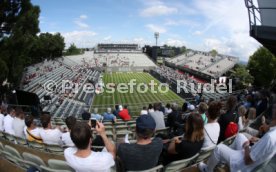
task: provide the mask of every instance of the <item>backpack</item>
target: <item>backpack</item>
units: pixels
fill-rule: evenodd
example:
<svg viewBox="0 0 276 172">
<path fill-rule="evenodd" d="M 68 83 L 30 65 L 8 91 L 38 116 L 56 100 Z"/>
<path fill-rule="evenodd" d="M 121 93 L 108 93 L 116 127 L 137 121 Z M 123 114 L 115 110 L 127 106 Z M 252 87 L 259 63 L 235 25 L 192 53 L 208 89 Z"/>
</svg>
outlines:
<svg viewBox="0 0 276 172">
<path fill-rule="evenodd" d="M 239 130 L 238 124 L 234 122 L 230 122 L 227 126 L 224 134 L 225 138 L 225 139 L 230 137 L 233 136 L 238 133 L 238 128 Z M 234 121 L 236 121 L 236 119 L 238 115 L 234 113 L 236 116 Z"/>
</svg>

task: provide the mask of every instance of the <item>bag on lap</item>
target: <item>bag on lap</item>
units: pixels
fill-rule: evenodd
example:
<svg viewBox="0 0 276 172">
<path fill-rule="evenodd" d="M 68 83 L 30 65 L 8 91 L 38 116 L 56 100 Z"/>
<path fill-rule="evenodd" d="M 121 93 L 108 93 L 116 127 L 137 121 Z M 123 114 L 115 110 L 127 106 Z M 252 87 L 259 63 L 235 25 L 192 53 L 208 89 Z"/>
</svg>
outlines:
<svg viewBox="0 0 276 172">
<path fill-rule="evenodd" d="M 224 134 L 225 138 L 225 139 L 230 137 L 233 136 L 238 133 L 238 128 L 239 130 L 238 124 L 234 122 L 230 122 L 227 126 Z M 236 119 L 238 115 L 236 114 L 235 114 L 236 116 L 234 121 L 236 121 Z"/>
</svg>

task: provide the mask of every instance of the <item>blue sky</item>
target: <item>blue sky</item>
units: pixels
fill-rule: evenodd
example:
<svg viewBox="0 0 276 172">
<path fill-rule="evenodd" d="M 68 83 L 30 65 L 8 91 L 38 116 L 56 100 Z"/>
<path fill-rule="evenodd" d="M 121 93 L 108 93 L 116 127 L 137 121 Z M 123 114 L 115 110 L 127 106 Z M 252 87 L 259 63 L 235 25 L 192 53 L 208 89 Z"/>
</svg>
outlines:
<svg viewBox="0 0 276 172">
<path fill-rule="evenodd" d="M 246 61 L 251 54 L 260 46 L 253 38 L 249 37 L 249 31 L 247 11 L 243 0 L 233 0 L 229 1 L 217 0 L 171 0 L 169 1 L 155 0 L 60 0 L 32 0 L 32 3 L 40 6 L 41 10 L 40 19 L 40 26 L 41 32 L 59 32 L 64 36 L 67 46 L 73 43 L 80 47 L 92 47 L 98 43 L 137 43 L 141 45 L 148 44 L 152 45 L 154 42 L 153 32 L 160 32 L 159 45 L 165 44 L 179 46 L 185 45 L 186 47 L 199 50 L 208 51 L 214 48 L 218 50 L 218 52 L 239 57 L 242 60 Z"/>
</svg>

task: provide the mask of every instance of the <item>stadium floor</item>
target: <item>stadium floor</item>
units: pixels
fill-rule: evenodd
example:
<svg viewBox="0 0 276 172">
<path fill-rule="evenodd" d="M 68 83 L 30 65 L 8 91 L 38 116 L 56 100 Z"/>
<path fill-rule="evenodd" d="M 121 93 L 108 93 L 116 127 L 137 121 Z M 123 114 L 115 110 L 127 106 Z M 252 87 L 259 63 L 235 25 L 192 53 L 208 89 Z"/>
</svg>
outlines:
<svg viewBox="0 0 276 172">
<path fill-rule="evenodd" d="M 182 104 L 184 100 L 172 91 L 170 90 L 165 93 L 161 93 L 166 89 L 163 85 L 161 91 L 158 90 L 158 85 L 159 87 L 160 82 L 149 74 L 140 72 L 130 72 L 128 73 L 105 73 L 103 76 L 103 81 L 105 85 L 108 83 L 114 83 L 116 86 L 120 83 L 129 83 L 133 79 L 135 79 L 137 84 L 133 88 L 133 93 L 130 93 L 131 89 L 126 93 L 121 93 L 117 90 L 113 93 L 108 93 L 105 91 L 95 96 L 90 111 L 93 112 L 92 108 L 98 108 L 100 113 L 105 112 L 108 107 L 112 108 L 117 104 L 127 105 L 131 115 L 139 115 L 140 112 L 143 106 L 148 106 L 149 103 L 162 102 L 163 104 L 176 102 L 177 103 Z M 144 93 L 138 93 L 138 89 L 146 86 L 150 87 L 149 84 L 153 80 L 157 85 L 153 87 L 157 93 L 151 92 L 150 88 Z M 146 84 L 143 86 L 139 86 L 139 84 Z"/>
</svg>

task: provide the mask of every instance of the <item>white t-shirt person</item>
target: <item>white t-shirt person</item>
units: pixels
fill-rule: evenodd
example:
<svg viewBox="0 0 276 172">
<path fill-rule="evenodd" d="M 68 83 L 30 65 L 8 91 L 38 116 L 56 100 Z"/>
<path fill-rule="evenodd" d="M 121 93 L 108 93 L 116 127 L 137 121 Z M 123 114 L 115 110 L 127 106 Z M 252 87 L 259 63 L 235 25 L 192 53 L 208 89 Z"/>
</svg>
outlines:
<svg viewBox="0 0 276 172">
<path fill-rule="evenodd" d="M 212 123 L 208 123 L 204 125 L 204 142 L 202 148 L 206 148 L 211 146 L 215 146 L 217 144 L 220 131 L 220 127 L 218 123 L 216 122 Z"/>
<path fill-rule="evenodd" d="M 70 132 L 65 132 L 67 133 L 62 133 L 61 139 L 63 144 L 64 145 L 70 147 L 74 147 L 75 145 L 72 140 L 70 136 Z"/>
<path fill-rule="evenodd" d="M 13 131 L 14 131 L 14 135 L 21 138 L 25 138 L 24 130 L 25 126 L 25 124 L 24 120 L 23 120 L 19 118 L 15 117 L 12 123 Z"/>
<path fill-rule="evenodd" d="M 14 135 L 14 133 L 12 125 L 14 118 L 8 114 L 4 117 L 4 130 L 6 133 Z"/>
<path fill-rule="evenodd" d="M 0 131 L 4 131 L 4 115 L 0 113 Z"/>
<path fill-rule="evenodd" d="M 62 132 L 57 128 L 55 129 L 41 129 L 40 134 L 41 137 L 43 141 L 43 143 L 49 144 L 60 145 L 62 144 L 61 139 Z"/>
<path fill-rule="evenodd" d="M 77 153 L 77 148 L 71 147 L 66 149 L 65 148 L 64 155 L 66 160 L 69 166 L 73 168 L 77 172 L 109 172 L 111 167 L 115 165 L 115 163 L 112 154 L 108 152 L 95 152 L 91 151 L 91 153 L 88 157 L 84 158 L 79 157 L 75 156 L 76 151 Z"/>
</svg>

